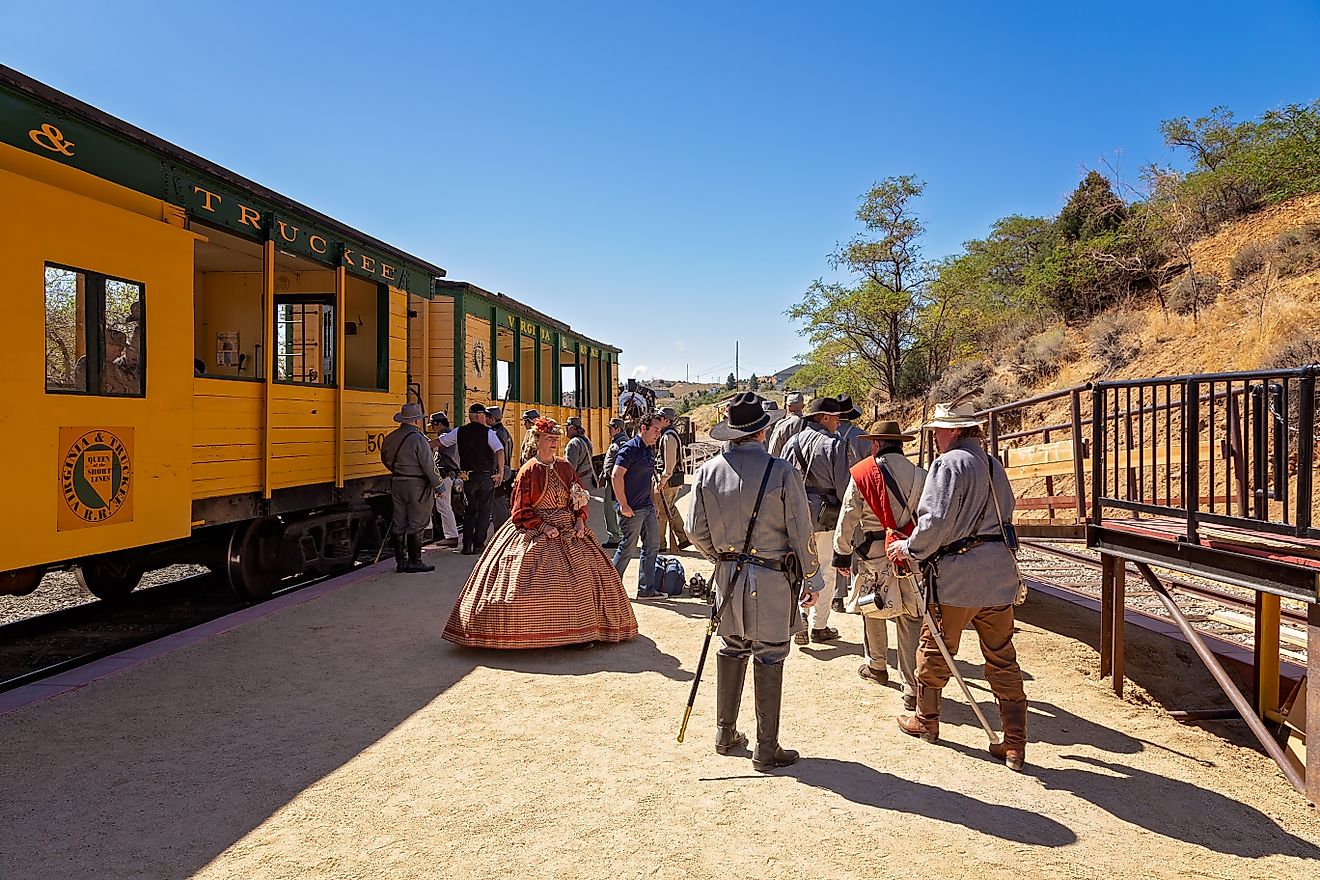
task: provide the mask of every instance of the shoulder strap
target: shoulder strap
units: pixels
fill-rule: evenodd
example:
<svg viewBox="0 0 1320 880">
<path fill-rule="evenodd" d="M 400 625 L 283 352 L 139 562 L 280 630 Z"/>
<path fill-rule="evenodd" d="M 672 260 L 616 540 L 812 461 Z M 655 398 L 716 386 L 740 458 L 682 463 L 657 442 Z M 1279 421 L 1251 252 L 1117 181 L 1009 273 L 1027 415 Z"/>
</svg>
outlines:
<svg viewBox="0 0 1320 880">
<path fill-rule="evenodd" d="M 751 547 L 754 528 L 774 464 L 775 459 L 771 458 L 768 462 L 760 484 L 748 527 L 743 549 L 743 555 L 747 554 Z"/>
<path fill-rule="evenodd" d="M 878 466 L 884 480 L 887 490 L 890 496 L 898 500 L 905 511 L 909 510 L 908 498 L 902 491 L 882 459 L 877 459 Z"/>
</svg>

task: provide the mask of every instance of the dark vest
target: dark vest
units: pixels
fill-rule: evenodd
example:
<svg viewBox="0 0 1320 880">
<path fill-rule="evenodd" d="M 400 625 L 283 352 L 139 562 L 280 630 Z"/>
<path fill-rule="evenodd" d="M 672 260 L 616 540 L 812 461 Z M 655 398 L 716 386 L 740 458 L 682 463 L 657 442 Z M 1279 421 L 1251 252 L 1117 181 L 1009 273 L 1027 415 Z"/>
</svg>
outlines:
<svg viewBox="0 0 1320 880">
<path fill-rule="evenodd" d="M 489 444 L 489 428 L 483 424 L 469 423 L 458 429 L 456 445 L 458 449 L 460 464 L 463 469 L 479 473 L 492 473 L 495 462 L 494 453 Z"/>
</svg>

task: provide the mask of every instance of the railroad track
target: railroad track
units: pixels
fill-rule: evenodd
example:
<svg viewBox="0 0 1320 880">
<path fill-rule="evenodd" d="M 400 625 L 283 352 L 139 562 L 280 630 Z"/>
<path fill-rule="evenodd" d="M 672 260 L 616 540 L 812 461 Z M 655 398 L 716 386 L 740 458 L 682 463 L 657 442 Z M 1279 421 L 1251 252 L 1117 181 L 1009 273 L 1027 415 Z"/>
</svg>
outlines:
<svg viewBox="0 0 1320 880">
<path fill-rule="evenodd" d="M 238 597 L 220 576 L 207 572 L 136 591 L 120 602 L 92 601 L 0 625 L 0 692 L 40 681 L 111 655 L 202 624 L 270 599 L 255 601 Z M 272 594 L 271 599 L 336 577 L 345 572 L 291 579 Z"/>
<path fill-rule="evenodd" d="M 1186 617 L 1200 630 L 1248 648 L 1254 647 L 1255 596 L 1254 591 L 1172 576 L 1161 571 L 1162 581 L 1177 598 Z M 1058 541 L 1022 541 L 1023 550 L 1018 562 L 1024 575 L 1081 596 L 1099 600 L 1101 593 L 1101 569 L 1099 555 L 1083 547 Z M 1306 611 L 1303 605 L 1285 600 L 1281 601 L 1281 657 L 1305 664 L 1306 656 Z M 1125 591 L 1126 607 L 1168 620 L 1167 610 L 1134 566 L 1129 565 Z"/>
</svg>

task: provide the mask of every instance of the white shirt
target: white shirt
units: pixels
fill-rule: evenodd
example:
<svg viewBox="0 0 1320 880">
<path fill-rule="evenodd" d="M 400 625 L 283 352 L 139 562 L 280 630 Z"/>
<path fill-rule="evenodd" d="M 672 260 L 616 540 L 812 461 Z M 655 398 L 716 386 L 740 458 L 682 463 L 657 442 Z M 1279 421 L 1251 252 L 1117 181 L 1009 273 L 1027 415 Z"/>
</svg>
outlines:
<svg viewBox="0 0 1320 880">
<path fill-rule="evenodd" d="M 493 429 L 488 428 L 488 445 L 493 452 L 500 453 L 505 452 L 504 447 Z M 458 428 L 455 428 L 443 434 L 439 438 L 440 445 L 447 447 L 456 445 L 457 439 Z"/>
</svg>

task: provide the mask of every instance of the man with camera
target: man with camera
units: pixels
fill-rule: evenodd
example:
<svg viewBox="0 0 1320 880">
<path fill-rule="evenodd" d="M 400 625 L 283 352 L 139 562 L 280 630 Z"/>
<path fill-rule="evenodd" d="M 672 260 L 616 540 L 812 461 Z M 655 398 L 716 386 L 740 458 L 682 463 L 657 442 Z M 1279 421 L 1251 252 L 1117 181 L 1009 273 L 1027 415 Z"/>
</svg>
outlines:
<svg viewBox="0 0 1320 880">
<path fill-rule="evenodd" d="M 847 449 L 836 433 L 842 413 L 847 411 L 834 397 L 813 398 L 804 411 L 805 428 L 787 442 L 781 455 L 803 475 L 813 522 L 813 541 L 820 570 L 838 576 L 832 567 L 833 551 L 833 535 L 849 479 Z M 805 630 L 795 634 L 794 639 L 797 645 L 834 641 L 839 637 L 838 631 L 828 626 L 831 600 L 835 592 L 836 580 L 826 577 L 826 597 L 810 610 L 809 636 Z"/>
</svg>

